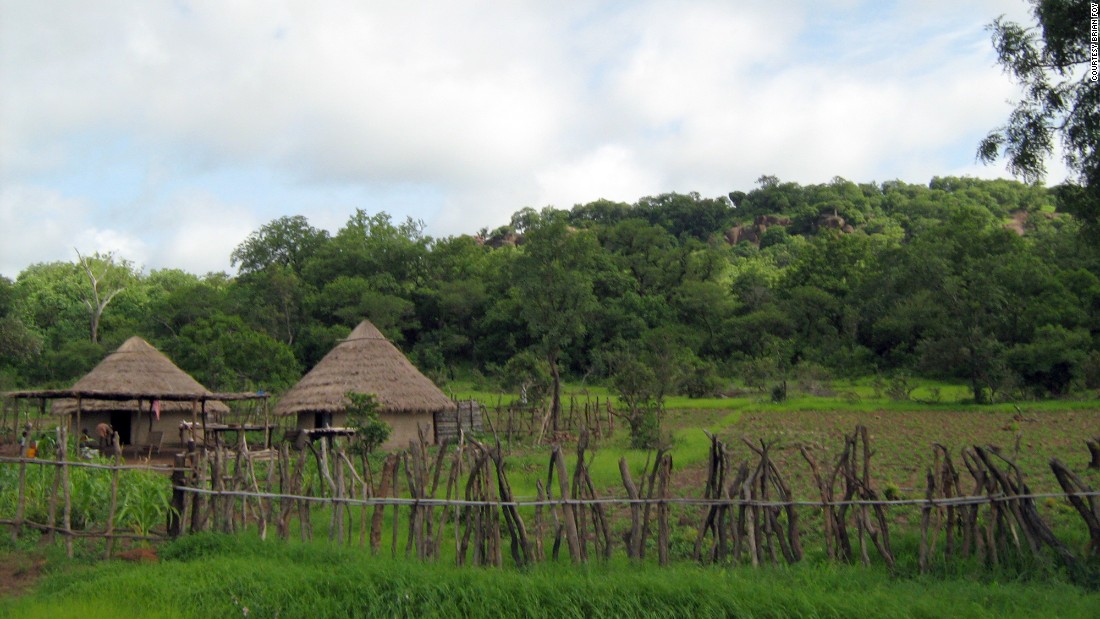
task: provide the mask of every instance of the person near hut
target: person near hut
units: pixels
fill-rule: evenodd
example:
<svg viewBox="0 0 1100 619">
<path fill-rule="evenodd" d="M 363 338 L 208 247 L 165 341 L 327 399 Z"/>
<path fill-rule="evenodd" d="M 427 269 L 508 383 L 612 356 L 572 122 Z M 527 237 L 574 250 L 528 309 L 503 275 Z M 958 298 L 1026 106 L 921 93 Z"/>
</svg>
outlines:
<svg viewBox="0 0 1100 619">
<path fill-rule="evenodd" d="M 111 443 L 114 432 L 112 426 L 109 424 L 104 422 L 98 424 L 96 427 L 96 433 L 98 440 L 98 447 L 101 453 L 107 454 L 112 447 Z"/>
<path fill-rule="evenodd" d="M 37 444 L 33 437 L 33 427 L 31 423 L 27 422 L 20 436 L 19 443 L 19 455 L 23 458 L 35 458 Z"/>
</svg>

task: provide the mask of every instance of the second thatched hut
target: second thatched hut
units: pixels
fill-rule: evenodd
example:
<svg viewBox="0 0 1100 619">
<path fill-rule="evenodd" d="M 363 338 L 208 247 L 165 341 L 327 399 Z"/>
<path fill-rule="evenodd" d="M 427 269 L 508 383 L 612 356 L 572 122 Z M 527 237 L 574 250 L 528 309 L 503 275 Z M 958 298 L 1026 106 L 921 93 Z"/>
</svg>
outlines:
<svg viewBox="0 0 1100 619">
<path fill-rule="evenodd" d="M 363 320 L 346 339 L 341 341 L 294 386 L 282 396 L 275 407 L 275 414 L 282 416 L 296 415 L 298 430 L 346 426 L 349 402 L 345 395 L 350 392 L 374 395 L 379 403 L 379 416 L 392 430 L 384 449 L 400 448 L 417 439 L 419 428 L 429 440 L 435 441 L 435 421 L 437 416 L 454 413 L 457 405 L 422 373 L 369 321 Z"/>
</svg>

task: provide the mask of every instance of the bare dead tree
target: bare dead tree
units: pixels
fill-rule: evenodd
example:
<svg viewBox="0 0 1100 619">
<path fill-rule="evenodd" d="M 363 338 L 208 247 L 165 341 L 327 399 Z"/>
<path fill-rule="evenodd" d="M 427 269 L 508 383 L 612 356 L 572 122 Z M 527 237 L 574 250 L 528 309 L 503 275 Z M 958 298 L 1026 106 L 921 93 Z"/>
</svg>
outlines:
<svg viewBox="0 0 1100 619">
<path fill-rule="evenodd" d="M 98 332 L 101 318 L 106 308 L 115 297 L 125 289 L 124 283 L 113 277 L 109 277 L 115 266 L 113 253 L 108 253 L 104 256 L 97 253 L 86 257 L 74 248 L 78 257 L 78 264 L 89 281 L 90 287 L 82 292 L 82 300 L 89 312 L 91 341 L 98 344 Z"/>
</svg>

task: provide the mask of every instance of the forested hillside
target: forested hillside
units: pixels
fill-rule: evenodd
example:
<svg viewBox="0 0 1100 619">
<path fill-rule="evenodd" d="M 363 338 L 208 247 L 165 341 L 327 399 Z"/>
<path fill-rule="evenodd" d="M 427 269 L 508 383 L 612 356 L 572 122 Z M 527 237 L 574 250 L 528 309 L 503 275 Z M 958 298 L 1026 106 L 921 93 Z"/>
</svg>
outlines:
<svg viewBox="0 0 1100 619">
<path fill-rule="evenodd" d="M 599 201 L 570 209 L 518 210 L 507 225 L 467 236 L 432 239 L 417 221 L 396 222 L 386 213 L 355 212 L 335 235 L 316 228 L 303 216 L 279 218 L 254 231 L 231 255 L 240 274 L 193 274 L 171 269 L 144 272 L 121 256 L 94 255 L 27 267 L 14 282 L 0 277 L 0 388 L 67 386 L 130 335 L 142 335 L 212 390 L 282 390 L 297 380 L 363 317 L 370 319 L 434 379 L 481 377 L 507 388 L 523 384 L 536 396 L 557 376 L 598 382 L 615 376 L 658 381 L 684 394 L 703 395 L 728 389 L 732 383 L 762 390 L 793 376 L 909 375 L 965 380 L 977 399 L 1058 395 L 1100 384 L 1096 313 L 1100 298 L 1100 261 L 1073 218 L 1058 210 L 1058 191 L 1004 180 L 935 177 L 928 186 L 896 182 L 858 184 L 839 178 L 827 184 L 803 186 L 763 176 L 754 190 L 713 198 L 678 193 L 643 198 L 632 204 Z"/>
</svg>

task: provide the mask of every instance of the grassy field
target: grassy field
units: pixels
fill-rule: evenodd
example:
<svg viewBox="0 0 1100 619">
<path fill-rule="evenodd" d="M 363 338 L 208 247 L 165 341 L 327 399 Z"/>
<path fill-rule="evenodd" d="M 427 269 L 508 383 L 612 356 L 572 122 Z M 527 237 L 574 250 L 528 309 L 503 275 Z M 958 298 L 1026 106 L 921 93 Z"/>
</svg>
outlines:
<svg viewBox="0 0 1100 619">
<path fill-rule="evenodd" d="M 45 577 L 31 595 L 0 600 L 0 617 L 68 617 L 118 619 L 133 617 L 663 617 L 838 617 L 1033 617 L 1039 608 L 1043 617 L 1096 617 L 1100 611 L 1100 594 L 1069 585 L 1048 574 L 1028 580 L 999 580 L 993 574 L 955 574 L 945 577 L 896 578 L 876 569 L 808 563 L 796 566 L 759 569 L 715 569 L 682 564 L 662 569 L 616 562 L 577 567 L 553 563 L 526 570 L 464 568 L 377 558 L 362 552 L 316 543 L 261 542 L 254 537 L 205 534 L 185 538 L 161 547 L 159 563 L 66 563 Z"/>
<path fill-rule="evenodd" d="M 1100 617 L 1100 592 L 1046 564 L 1002 566 L 1000 570 L 959 560 L 923 576 L 904 560 L 892 574 L 876 563 L 869 568 L 828 563 L 818 550 L 794 567 L 700 567 L 685 560 L 700 507 L 678 509 L 673 516 L 687 531 L 673 567 L 628 564 L 625 558 L 578 567 L 550 562 L 525 570 L 450 567 L 452 556 L 427 564 L 331 545 L 322 540 L 307 544 L 202 535 L 181 539 L 160 548 L 158 564 L 95 561 L 102 551 L 93 545 L 70 561 L 59 547 L 0 541 L 0 576 L 34 585 L 34 589 L 0 588 L 0 616 L 105 617 L 551 616 L 756 617 L 998 617 L 1033 616 L 1040 607 L 1044 617 Z M 799 498 L 818 498 L 798 446 L 811 446 L 821 463 L 831 462 L 857 423 L 868 427 L 874 452 L 872 466 L 875 483 L 903 497 L 920 497 L 934 442 L 946 445 L 953 454 L 970 445 L 999 445 L 1019 462 L 1034 492 L 1058 491 L 1047 464 L 1052 456 L 1061 459 L 1095 488 L 1100 488 L 1100 472 L 1085 470 L 1088 454 L 1082 439 L 1100 434 L 1100 401 L 1083 399 L 976 406 L 965 401 L 966 387 L 928 383 L 915 384 L 907 399 L 893 399 L 873 380 L 831 384 L 828 392 L 810 396 L 795 390 L 786 402 L 776 404 L 757 394 L 705 399 L 671 398 L 665 425 L 674 458 L 673 495 L 702 497 L 709 443 L 704 428 L 726 442 L 734 462 L 754 459 L 742 440 L 773 443 L 773 456 Z M 592 479 L 602 495 L 623 496 L 617 461 L 624 456 L 637 477 L 653 453 L 631 449 L 621 423 L 614 435 L 602 437 L 589 452 Z M 545 482 L 550 449 L 519 438 L 507 445 L 509 479 L 518 498 L 533 498 L 536 479 Z M 1062 500 L 1050 499 L 1039 504 L 1044 516 L 1077 552 L 1085 540 L 1080 518 Z M 899 556 L 915 556 L 916 538 L 911 528 L 899 528 L 895 542 Z M 570 388 L 566 397 L 581 400 L 610 397 L 607 390 Z M 454 394 L 477 397 L 491 406 L 508 399 L 469 387 Z M 912 518 L 904 509 L 891 512 L 899 525 Z M 812 515 L 803 522 L 808 539 L 814 536 Z M 574 448 L 567 443 L 562 445 L 571 466 Z M 315 539 L 325 539 L 324 525 L 315 528 Z"/>
</svg>

